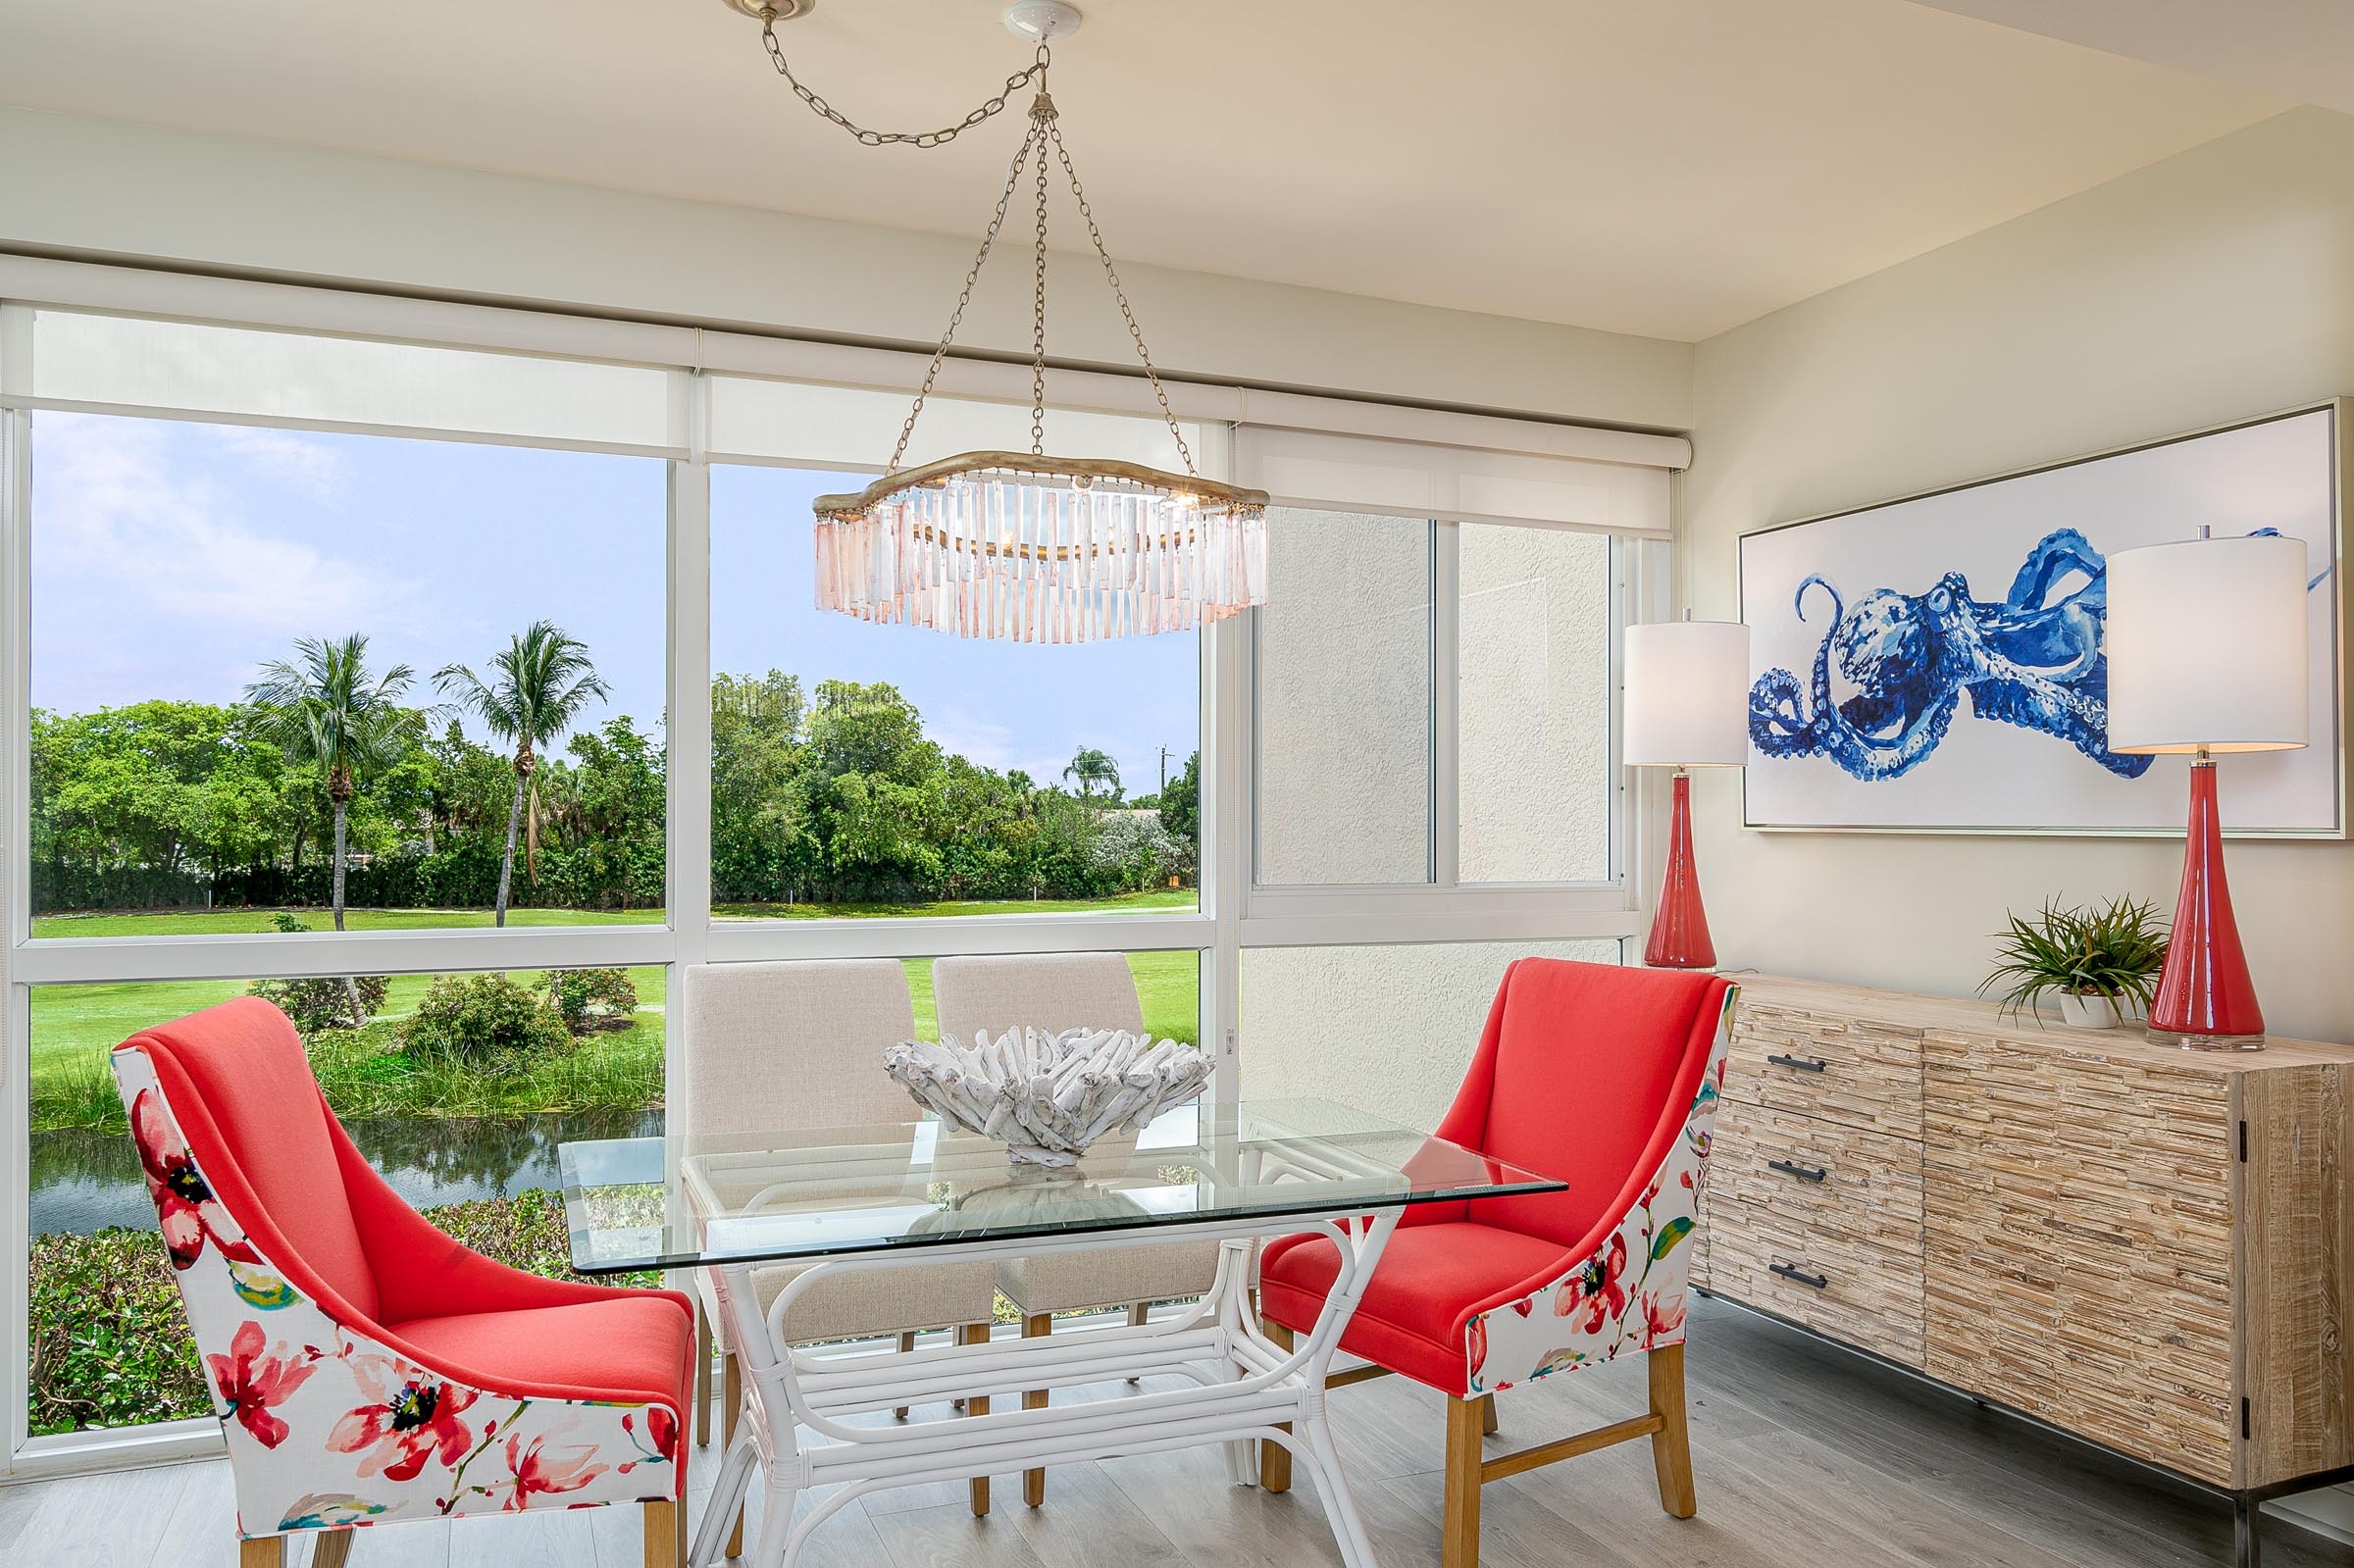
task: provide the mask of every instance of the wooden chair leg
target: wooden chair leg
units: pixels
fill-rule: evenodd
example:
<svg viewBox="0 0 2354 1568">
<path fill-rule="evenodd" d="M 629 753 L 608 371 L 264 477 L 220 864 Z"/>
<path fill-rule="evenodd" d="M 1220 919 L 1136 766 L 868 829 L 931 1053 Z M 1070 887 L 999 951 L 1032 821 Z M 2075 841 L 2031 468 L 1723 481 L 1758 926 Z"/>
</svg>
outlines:
<svg viewBox="0 0 2354 1568">
<path fill-rule="evenodd" d="M 667 1501 L 649 1501 L 643 1505 L 643 1533 L 642 1561 L 645 1568 L 686 1568 L 687 1554 L 685 1535 L 686 1509 L 683 1503 Z"/>
<path fill-rule="evenodd" d="M 1650 1410 L 1663 1424 L 1651 1439 L 1662 1507 L 1675 1518 L 1693 1518 L 1697 1508 L 1688 1431 L 1684 1376 L 1684 1344 L 1680 1343 L 1652 1349 L 1648 1354 Z"/>
<path fill-rule="evenodd" d="M 241 1539 L 239 1543 L 239 1568 L 283 1568 L 285 1539 L 282 1535 L 256 1539 Z"/>
<path fill-rule="evenodd" d="M 1133 1327 L 1143 1327 L 1149 1322 L 1151 1302 L 1137 1302 L 1130 1305 L 1128 1309 L 1128 1326 Z"/>
<path fill-rule="evenodd" d="M 916 1345 L 917 1336 L 916 1331 L 901 1331 L 897 1337 L 897 1348 L 901 1354 L 912 1352 Z M 895 1419 L 904 1421 L 909 1416 L 909 1406 L 898 1406 L 894 1409 Z"/>
<path fill-rule="evenodd" d="M 355 1531 L 348 1528 L 318 1534 L 311 1555 L 311 1568 L 343 1568 L 348 1559 Z"/>
<path fill-rule="evenodd" d="M 1442 1568 L 1477 1568 L 1479 1553 L 1483 1422 L 1478 1400 L 1450 1397 L 1448 1401 L 1445 1457 Z"/>
<path fill-rule="evenodd" d="M 710 1323 L 697 1296 L 694 1315 L 695 1319 L 697 1353 L 694 1387 L 696 1446 L 708 1446 L 711 1436 L 712 1364 L 714 1344 Z"/>
<path fill-rule="evenodd" d="M 1023 1478 L 1024 1500 L 1029 1507 L 1041 1506 L 1044 1500 L 1046 1472 L 1042 1467 L 1025 1470 Z M 1051 1330 L 1051 1315 L 1043 1313 L 1027 1315 L 1023 1320 L 1022 1333 L 1025 1339 L 1048 1337 Z M 1049 1404 L 1049 1390 L 1025 1391 L 1023 1404 L 1024 1409 L 1039 1409 Z"/>
<path fill-rule="evenodd" d="M 724 1442 L 732 1447 L 740 1418 L 742 1401 L 742 1378 L 740 1358 L 732 1353 L 723 1359 L 723 1401 Z M 730 1559 L 740 1556 L 742 1549 L 743 1524 L 743 1507 L 740 1504 L 735 1515 L 725 1553 Z M 652 1525 L 649 1516 L 648 1541 L 652 1540 Z"/>
<path fill-rule="evenodd" d="M 1481 1396 L 1480 1403 L 1483 1435 L 1492 1436 L 1497 1432 L 1499 1427 L 1495 1396 L 1492 1392 Z"/>
<path fill-rule="evenodd" d="M 1292 1451 L 1282 1443 L 1271 1440 L 1262 1440 L 1260 1446 L 1260 1482 L 1263 1490 L 1272 1494 L 1289 1491 L 1293 1480 Z M 1287 1327 L 1271 1320 L 1262 1320 L 1262 1333 L 1287 1354 L 1295 1345 L 1293 1332 Z M 1279 1424 L 1279 1431 L 1291 1432 L 1290 1423 Z"/>
<path fill-rule="evenodd" d="M 974 1516 L 981 1517 L 988 1515 L 990 1504 L 990 1477 L 983 1475 L 972 1478 L 968 1484 L 970 1509 Z M 991 1338 L 993 1325 L 985 1322 L 964 1326 L 960 1332 L 961 1342 L 968 1344 L 986 1343 Z M 990 1413 L 990 1398 L 986 1395 L 969 1396 L 965 1403 L 965 1414 L 972 1416 L 984 1416 Z"/>
</svg>

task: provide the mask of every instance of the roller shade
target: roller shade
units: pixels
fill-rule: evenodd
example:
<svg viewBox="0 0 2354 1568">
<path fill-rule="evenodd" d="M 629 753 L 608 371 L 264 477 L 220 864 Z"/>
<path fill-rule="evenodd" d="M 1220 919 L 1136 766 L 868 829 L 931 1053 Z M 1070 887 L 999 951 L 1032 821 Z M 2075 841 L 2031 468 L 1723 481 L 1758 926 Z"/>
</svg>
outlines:
<svg viewBox="0 0 2354 1568">
<path fill-rule="evenodd" d="M 1476 523 L 1531 524 L 1665 540 L 1670 529 L 1670 470 L 1665 466 L 1245 426 L 1236 430 L 1236 481 L 1268 491 L 1280 505 Z"/>
</svg>

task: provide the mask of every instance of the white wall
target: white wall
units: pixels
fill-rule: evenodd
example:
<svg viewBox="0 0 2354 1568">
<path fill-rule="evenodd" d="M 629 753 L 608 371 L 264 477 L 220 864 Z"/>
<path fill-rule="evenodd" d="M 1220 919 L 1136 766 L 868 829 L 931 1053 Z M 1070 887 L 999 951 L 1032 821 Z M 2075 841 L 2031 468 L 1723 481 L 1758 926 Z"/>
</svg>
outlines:
<svg viewBox="0 0 2354 1568">
<path fill-rule="evenodd" d="M 0 248 L 92 253 L 571 307 L 909 342 L 937 340 L 979 237 L 926 234 L 22 109 L 0 107 Z M 1121 270 L 1158 361 L 1174 370 L 1272 385 L 1374 394 L 1680 430 L 1690 425 L 1690 345 L 1130 264 Z M 1058 256 L 1051 349 L 1060 357 L 1132 367 L 1133 351 L 1091 257 Z M 961 336 L 968 345 L 1028 351 L 1028 265 L 1017 255 L 995 260 Z"/>
<path fill-rule="evenodd" d="M 1735 615 L 1735 537 L 1750 529 L 2354 391 L 2354 118 L 2301 108 L 1704 342 L 1696 360 L 1696 461 L 1685 481 L 1682 572 L 1699 615 Z M 1982 978 L 2005 909 L 2036 907 L 2047 894 L 2146 896 L 2173 907 L 2180 840 L 2052 840 L 1761 834 L 1742 831 L 1736 779 L 1696 777 L 1697 846 L 1716 943 L 1725 964 L 1964 995 Z M 2273 1033 L 2354 1041 L 2354 845 L 2246 843 L 2229 847 L 2232 894 Z"/>
</svg>

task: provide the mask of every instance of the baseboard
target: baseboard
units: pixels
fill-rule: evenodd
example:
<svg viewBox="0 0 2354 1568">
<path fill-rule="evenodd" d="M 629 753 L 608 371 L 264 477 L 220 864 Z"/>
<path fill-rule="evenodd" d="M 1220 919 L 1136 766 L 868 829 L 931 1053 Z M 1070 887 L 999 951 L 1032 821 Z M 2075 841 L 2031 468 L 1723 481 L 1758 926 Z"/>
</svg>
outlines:
<svg viewBox="0 0 2354 1568">
<path fill-rule="evenodd" d="M 2354 1485 L 2339 1485 L 2272 1500 L 2264 1506 L 2287 1522 L 2337 1543 L 2354 1546 Z"/>
</svg>

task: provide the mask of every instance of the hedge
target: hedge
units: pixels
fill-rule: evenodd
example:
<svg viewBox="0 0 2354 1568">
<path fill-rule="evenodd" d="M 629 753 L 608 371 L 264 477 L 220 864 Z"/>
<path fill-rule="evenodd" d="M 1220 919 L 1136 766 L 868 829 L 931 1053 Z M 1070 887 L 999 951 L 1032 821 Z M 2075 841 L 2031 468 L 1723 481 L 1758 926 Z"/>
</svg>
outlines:
<svg viewBox="0 0 2354 1568">
<path fill-rule="evenodd" d="M 90 1234 L 40 1235 L 30 1252 L 31 1367 L 28 1423 L 35 1436 L 102 1426 L 127 1426 L 214 1414 L 171 1267 L 154 1231 L 117 1228 Z M 436 1226 L 482 1253 L 546 1278 L 571 1279 L 569 1238 L 559 1193 L 532 1189 L 510 1198 L 456 1203 L 424 1211 Z M 658 1284 L 657 1273 L 604 1278 L 601 1284 Z"/>
</svg>

